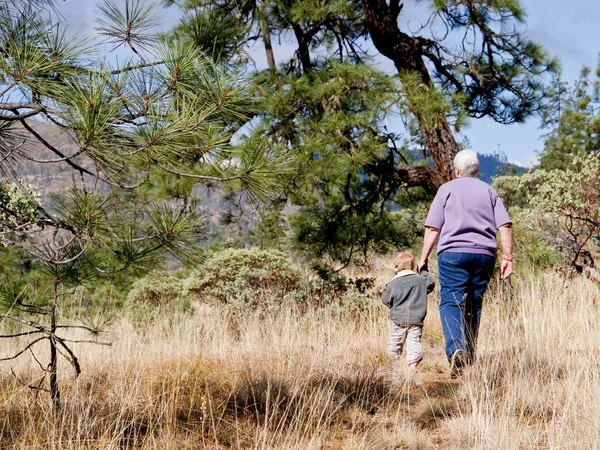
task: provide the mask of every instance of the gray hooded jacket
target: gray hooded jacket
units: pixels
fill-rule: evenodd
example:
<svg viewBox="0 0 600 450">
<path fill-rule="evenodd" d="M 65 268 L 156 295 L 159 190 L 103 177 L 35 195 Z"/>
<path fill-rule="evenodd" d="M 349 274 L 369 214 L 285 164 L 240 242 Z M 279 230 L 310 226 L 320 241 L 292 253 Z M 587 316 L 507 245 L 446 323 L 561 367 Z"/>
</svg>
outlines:
<svg viewBox="0 0 600 450">
<path fill-rule="evenodd" d="M 422 326 L 427 310 L 427 294 L 433 291 L 434 283 L 432 276 L 427 271 L 422 271 L 421 275 L 411 270 L 403 270 L 396 275 L 388 284 L 385 291 L 382 296 L 382 301 L 390 310 L 390 318 L 397 326 Z"/>
</svg>

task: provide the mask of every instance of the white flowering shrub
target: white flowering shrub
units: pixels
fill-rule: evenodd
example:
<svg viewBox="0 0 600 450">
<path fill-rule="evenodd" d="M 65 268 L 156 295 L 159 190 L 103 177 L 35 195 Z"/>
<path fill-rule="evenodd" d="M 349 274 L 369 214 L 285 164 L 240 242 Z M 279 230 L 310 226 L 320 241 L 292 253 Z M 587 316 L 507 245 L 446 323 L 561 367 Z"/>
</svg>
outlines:
<svg viewBox="0 0 600 450">
<path fill-rule="evenodd" d="M 570 254 L 568 262 L 577 267 L 583 254 L 589 254 L 586 249 L 593 239 L 600 239 L 600 154 L 595 152 L 588 155 L 575 158 L 573 164 L 569 169 L 539 170 L 523 177 L 522 186 L 528 191 L 531 206 L 544 215 L 548 216 L 548 222 L 554 221 L 560 226 L 554 231 L 556 240 L 562 251 Z"/>
<path fill-rule="evenodd" d="M 28 195 L 14 182 L 0 183 L 0 223 L 3 231 L 14 230 L 21 228 L 27 228 L 33 224 L 38 216 L 35 202 L 39 202 L 41 196 L 33 186 L 22 183 L 21 184 L 27 191 Z"/>
</svg>

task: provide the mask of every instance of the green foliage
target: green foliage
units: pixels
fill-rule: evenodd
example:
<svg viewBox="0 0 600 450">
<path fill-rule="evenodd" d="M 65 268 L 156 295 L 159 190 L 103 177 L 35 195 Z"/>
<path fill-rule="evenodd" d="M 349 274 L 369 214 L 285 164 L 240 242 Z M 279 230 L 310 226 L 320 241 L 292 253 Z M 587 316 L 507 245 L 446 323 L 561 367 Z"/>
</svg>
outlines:
<svg viewBox="0 0 600 450">
<path fill-rule="evenodd" d="M 542 270 L 551 267 L 560 265 L 565 261 L 557 244 L 556 233 L 548 219 L 535 210 L 528 207 L 513 207 L 508 211 L 513 221 L 513 251 L 520 266 L 525 267 L 531 267 L 537 270 Z"/>
<path fill-rule="evenodd" d="M 508 124 L 522 121 L 543 106 L 545 93 L 541 74 L 557 70 L 557 62 L 551 59 L 541 46 L 526 38 L 523 33 L 525 14 L 522 2 L 515 0 L 430 0 L 434 14 L 428 19 L 434 38 L 428 41 L 422 55 L 434 63 L 433 78 L 448 98 L 460 96 L 468 114 L 475 118 L 487 116 L 500 123 Z M 436 27 L 447 30 L 437 39 Z M 462 45 L 443 45 L 461 39 Z M 468 40 L 463 36 L 472 36 Z"/>
<path fill-rule="evenodd" d="M 526 192 L 523 188 L 522 183 L 522 176 L 510 175 L 501 176 L 495 177 L 492 182 L 492 186 L 497 192 L 506 208 L 518 207 L 523 209 L 527 204 Z M 529 175 L 523 175 L 526 177 Z"/>
<path fill-rule="evenodd" d="M 143 326 L 153 321 L 162 316 L 172 314 L 190 313 L 193 309 L 191 304 L 191 300 L 184 292 L 182 280 L 175 277 L 171 276 L 164 272 L 157 271 L 151 273 L 146 276 L 136 280 L 128 294 L 127 299 L 131 319 L 136 326 Z"/>
<path fill-rule="evenodd" d="M 276 305 L 282 302 L 285 295 L 295 289 L 299 282 L 299 273 L 292 268 L 286 257 L 282 252 L 274 250 L 242 249 L 227 249 L 207 257 L 203 265 L 195 270 L 185 282 L 185 288 L 202 300 L 234 305 L 241 304 L 251 309 L 263 308 L 265 304 L 272 303 Z"/>
<path fill-rule="evenodd" d="M 132 268 L 149 270 L 162 256 L 169 254 L 186 261 L 193 261 L 198 257 L 206 228 L 204 218 L 182 202 L 144 203 L 134 196 L 129 197 L 132 203 L 125 202 L 117 193 L 102 194 L 73 187 L 68 193 L 53 196 L 56 206 L 56 216 L 80 231 L 78 236 L 62 250 L 65 254 L 69 252 L 81 252 L 86 257 L 68 264 L 59 264 L 62 270 L 71 267 L 88 277 Z"/>
<path fill-rule="evenodd" d="M 575 157 L 583 157 L 600 149 L 600 140 L 599 89 L 598 80 L 591 80 L 591 72 L 589 68 L 584 67 L 578 80 L 570 86 L 562 81 L 559 73 L 554 77 L 548 93 L 548 104 L 544 112 L 542 126 L 550 130 L 545 136 L 544 148 L 539 155 L 539 167 L 546 170 L 559 169 L 568 169 L 573 164 Z"/>
<path fill-rule="evenodd" d="M 283 210 L 285 203 L 281 202 L 274 202 L 269 205 L 262 205 L 258 212 L 258 216 L 254 222 L 252 227 L 249 231 L 247 239 L 248 244 L 264 249 L 272 248 L 280 250 L 285 247 L 286 233 L 289 230 Z"/>
<path fill-rule="evenodd" d="M 23 276 L 6 276 L 0 279 L 0 311 L 4 313 L 10 313 L 19 316 L 25 311 L 36 310 L 43 313 L 42 307 L 44 306 L 43 300 L 35 291 Z"/>
<path fill-rule="evenodd" d="M 410 246 L 415 242 L 415 238 L 419 234 L 418 225 L 410 220 L 408 211 L 404 212 L 391 212 L 374 207 L 369 211 L 363 210 L 357 213 L 343 211 L 345 204 L 328 203 L 329 208 L 307 207 L 300 213 L 290 216 L 290 224 L 295 233 L 297 247 L 315 256 L 327 256 L 333 263 L 337 262 L 346 265 L 353 261 L 359 264 L 365 264 L 373 253 L 385 253 L 394 248 Z"/>
<path fill-rule="evenodd" d="M 232 183 L 232 188 L 245 190 L 250 197 L 266 199 L 280 186 L 280 160 L 272 161 L 269 154 L 259 150 L 247 151 L 231 144 L 232 137 L 257 111 L 252 91 L 240 73 L 219 65 L 188 42 L 160 41 L 152 30 L 156 22 L 156 6 L 140 0 L 126 0 L 121 9 L 114 0 L 103 0 L 94 36 L 101 36 L 106 44 L 128 47 L 135 56 L 121 65 L 102 60 L 91 33 L 72 33 L 56 10 L 36 8 L 40 3 L 51 4 L 51 0 L 9 0 L 0 3 L 0 96 L 6 101 L 0 104 L 0 161 L 0 175 L 16 183 L 0 185 L 0 244 L 22 246 L 36 261 L 49 289 L 42 289 L 44 304 L 24 301 L 18 292 L 37 292 L 29 279 L 22 282 L 30 288 L 18 290 L 13 284 L 0 285 L 0 303 L 9 311 L 17 303 L 21 313 L 30 315 L 34 339 L 49 341 L 50 359 L 48 366 L 39 364 L 45 375 L 37 389 L 50 391 L 54 408 L 60 408 L 60 392 L 57 381 L 58 359 L 63 358 L 78 376 L 82 369 L 70 346 L 82 341 L 62 338 L 61 333 L 68 328 L 98 332 L 97 327 L 62 325 L 61 309 L 69 295 L 95 290 L 98 282 L 128 269 L 149 270 L 164 257 L 174 255 L 184 261 L 196 261 L 205 228 L 204 219 L 196 212 L 192 183 L 180 181 L 185 179 L 200 183 Z M 17 181 L 14 168 L 23 158 L 42 164 L 52 164 L 71 174 L 72 186 L 51 198 L 39 196 Z M 52 144 L 55 132 L 75 143 L 66 150 Z M 42 159 L 31 158 L 31 141 L 44 147 Z M 26 323 L 7 312 L 1 317 L 19 324 Z M 35 340 L 11 358 L 27 355 Z M 45 127 L 29 122 L 37 117 L 43 118 Z M 143 190 L 134 191 L 157 176 L 156 181 Z"/>
<path fill-rule="evenodd" d="M 415 119 L 407 121 L 412 136 L 418 136 L 422 133 L 439 129 L 442 123 L 452 120 L 454 128 L 458 131 L 464 126 L 468 125 L 468 117 L 466 107 L 468 100 L 468 96 L 462 92 L 455 93 L 451 96 L 445 95 L 443 91 L 439 90 L 432 86 L 428 89 L 424 89 L 421 75 L 413 71 L 404 71 L 399 74 L 402 85 L 402 92 L 405 97 L 405 101 L 401 103 L 405 117 Z"/>
<path fill-rule="evenodd" d="M 393 142 L 397 137 L 386 132 L 383 125 L 384 118 L 398 110 L 399 87 L 395 78 L 381 73 L 366 65 L 330 61 L 323 64 L 320 70 L 301 75 L 280 76 L 280 83 L 275 90 L 265 85 L 263 121 L 245 141 L 244 146 L 267 146 L 282 155 L 289 155 L 286 163 L 298 170 L 287 175 L 287 198 L 301 209 L 289 219 L 295 242 L 305 251 L 316 257 L 327 257 L 330 261 L 345 264 L 355 260 L 361 264 L 374 251 L 386 251 L 391 246 L 407 245 L 406 230 L 399 229 L 391 213 L 393 203 L 403 201 L 396 197 L 402 190 L 402 181 L 396 174 L 396 167 L 415 158 L 406 148 L 399 148 Z"/>
<path fill-rule="evenodd" d="M 530 198 L 530 204 L 541 213 L 549 215 L 560 224 L 560 232 L 554 235 L 561 250 L 566 253 L 571 264 L 577 266 L 583 251 L 592 239 L 598 239 L 600 235 L 600 198 L 598 194 L 600 190 L 600 154 L 592 153 L 586 156 L 578 156 L 573 158 L 573 164 L 570 169 L 539 170 L 534 173 L 523 178 L 523 187 L 529 190 Z"/>
<path fill-rule="evenodd" d="M 132 304 L 137 303 L 148 303 L 152 305 L 164 305 L 182 298 L 183 286 L 182 281 L 176 277 L 170 276 L 166 272 L 156 271 L 136 280 L 133 284 L 127 296 L 127 301 Z"/>
<path fill-rule="evenodd" d="M 152 43 L 155 38 L 153 31 L 158 22 L 157 5 L 152 3 L 148 8 L 141 0 L 127 0 L 125 3 L 125 10 L 123 13 L 113 0 L 104 0 L 104 3 L 98 6 L 102 17 L 98 20 L 99 28 L 99 34 L 104 37 L 106 42 L 114 44 L 116 49 L 124 44 L 132 48 L 139 46 L 143 48 Z"/>
<path fill-rule="evenodd" d="M 417 158 L 403 142 L 431 143 L 434 139 L 423 139 L 421 134 L 435 135 L 450 122 L 458 132 L 469 117 L 489 116 L 502 123 L 520 122 L 538 109 L 543 101 L 540 74 L 555 67 L 540 47 L 522 36 L 520 26 L 525 16 L 519 1 L 430 1 L 431 16 L 422 20 L 426 25 L 405 42 L 386 49 L 387 39 L 373 35 L 373 43 L 384 55 L 393 59 L 401 76 L 392 77 L 376 70 L 361 45 L 367 30 L 374 31 L 368 20 L 369 6 L 395 24 L 402 9 L 386 2 L 337 0 L 328 1 L 296 0 L 243 1 L 195 0 L 180 2 L 165 0 L 168 5 L 176 4 L 185 11 L 184 21 L 169 35 L 176 41 L 191 44 L 216 58 L 222 65 L 245 64 L 248 71 L 254 75 L 259 111 L 244 131 L 239 147 L 249 154 L 266 152 L 279 157 L 289 172 L 280 174 L 287 201 L 298 208 L 290 224 L 295 242 L 314 257 L 323 257 L 336 264 L 363 263 L 370 253 L 408 244 L 413 234 L 412 227 L 400 229 L 392 212 L 398 204 L 411 208 L 428 193 L 411 194 L 417 185 L 431 189 L 433 175 L 424 171 L 402 171 L 409 166 L 428 164 L 427 157 Z M 278 55 L 279 67 L 270 62 L 268 71 L 259 72 L 247 51 L 249 42 L 262 41 L 267 59 L 273 56 L 270 37 L 290 39 L 295 45 L 294 55 L 287 60 Z M 395 116 L 404 123 L 409 135 L 402 137 L 388 131 L 386 127 Z M 447 153 L 452 153 L 451 136 L 441 139 Z M 389 41 L 395 42 L 408 34 L 400 30 Z M 434 160 L 440 164 L 448 158 L 439 157 Z M 457 48 L 447 42 L 463 42 Z M 462 39 L 464 35 L 473 36 L 473 41 Z M 447 29 L 447 34 L 437 33 L 437 29 Z M 430 25 L 432 32 L 422 31 Z"/>
<path fill-rule="evenodd" d="M 22 190 L 16 182 L 0 183 L 0 222 L 2 231 L 11 230 L 15 230 L 16 228 L 31 227 L 37 222 L 38 214 L 36 204 L 40 199 L 40 194 L 34 187 L 26 184 L 18 183 L 24 186 L 25 191 Z"/>
<path fill-rule="evenodd" d="M 233 14 L 224 14 L 218 9 L 210 9 L 201 13 L 195 11 L 186 13 L 185 18 L 168 34 L 169 38 L 182 40 L 187 43 L 192 45 L 209 55 L 215 60 L 227 63 L 234 61 L 238 63 L 243 61 L 245 35 L 248 31 L 248 25 Z"/>
<path fill-rule="evenodd" d="M 313 269 L 319 276 L 313 277 L 294 268 L 284 254 L 278 250 L 240 249 L 226 249 L 207 258 L 204 264 L 193 271 L 189 278 L 184 280 L 184 295 L 190 294 L 202 302 L 208 302 L 217 306 L 224 306 L 241 314 L 256 310 L 265 313 L 279 310 L 283 307 L 296 309 L 300 311 L 325 308 L 335 312 L 341 316 L 359 318 L 363 311 L 380 306 L 380 302 L 374 300 L 372 294 L 360 289 L 355 285 L 350 285 L 343 276 L 331 271 L 326 265 L 320 264 L 313 265 Z"/>
</svg>

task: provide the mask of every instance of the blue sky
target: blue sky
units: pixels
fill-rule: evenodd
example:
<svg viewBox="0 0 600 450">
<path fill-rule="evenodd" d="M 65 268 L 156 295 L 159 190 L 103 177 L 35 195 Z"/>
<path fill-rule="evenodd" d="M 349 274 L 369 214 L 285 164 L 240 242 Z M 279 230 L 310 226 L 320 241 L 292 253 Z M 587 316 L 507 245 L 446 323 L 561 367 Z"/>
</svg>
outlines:
<svg viewBox="0 0 600 450">
<path fill-rule="evenodd" d="M 583 64 L 596 68 L 600 49 L 600 27 L 598 23 L 600 16 L 600 0 L 520 0 L 528 15 L 527 19 L 526 34 L 529 38 L 543 45 L 549 54 L 560 59 L 564 80 L 571 81 L 576 80 Z M 457 139 L 468 137 L 473 149 L 480 153 L 489 154 L 499 151 L 504 152 L 510 160 L 529 166 L 535 159 L 536 153 L 544 147 L 538 118 L 531 118 L 526 123 L 508 126 L 499 125 L 488 119 L 471 120 L 469 126 L 461 132 Z M 75 29 L 84 25 L 90 30 L 94 25 L 97 8 L 95 0 L 66 0 L 58 2 L 59 11 Z M 416 0 L 407 0 L 403 20 L 413 28 L 417 27 L 417 12 L 422 6 L 414 6 Z M 291 43 L 283 42 L 275 48 L 276 59 L 282 61 L 294 50 Z M 176 7 L 161 11 L 164 15 L 163 28 L 167 29 L 178 20 Z M 389 61 L 382 57 L 378 59 L 381 69 L 393 71 L 393 67 Z M 257 64 L 264 65 L 262 49 L 256 48 L 255 53 Z M 116 0 L 117 4 L 123 4 L 125 0 Z"/>
</svg>

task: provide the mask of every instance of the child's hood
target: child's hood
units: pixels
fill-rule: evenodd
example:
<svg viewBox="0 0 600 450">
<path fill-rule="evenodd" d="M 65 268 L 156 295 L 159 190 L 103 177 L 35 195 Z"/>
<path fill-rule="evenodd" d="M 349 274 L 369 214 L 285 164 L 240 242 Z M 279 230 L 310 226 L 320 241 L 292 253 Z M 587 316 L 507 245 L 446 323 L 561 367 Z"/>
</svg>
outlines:
<svg viewBox="0 0 600 450">
<path fill-rule="evenodd" d="M 398 272 L 394 278 L 391 279 L 393 280 L 397 278 L 409 275 L 417 275 L 417 273 L 415 271 L 411 270 L 403 270 L 399 272 Z"/>
</svg>

